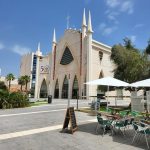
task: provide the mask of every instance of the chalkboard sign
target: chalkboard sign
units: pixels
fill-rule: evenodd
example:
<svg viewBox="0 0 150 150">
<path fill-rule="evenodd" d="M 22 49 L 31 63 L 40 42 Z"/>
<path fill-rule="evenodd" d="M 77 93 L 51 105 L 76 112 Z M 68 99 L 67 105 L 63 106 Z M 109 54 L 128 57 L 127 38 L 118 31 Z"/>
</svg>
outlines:
<svg viewBox="0 0 150 150">
<path fill-rule="evenodd" d="M 66 130 L 66 128 L 68 132 L 68 126 L 70 122 L 70 130 L 73 135 L 73 131 L 74 133 L 77 129 L 76 117 L 75 116 L 74 107 L 70 107 L 68 108 L 67 109 L 66 114 L 63 126 L 63 130 Z"/>
</svg>

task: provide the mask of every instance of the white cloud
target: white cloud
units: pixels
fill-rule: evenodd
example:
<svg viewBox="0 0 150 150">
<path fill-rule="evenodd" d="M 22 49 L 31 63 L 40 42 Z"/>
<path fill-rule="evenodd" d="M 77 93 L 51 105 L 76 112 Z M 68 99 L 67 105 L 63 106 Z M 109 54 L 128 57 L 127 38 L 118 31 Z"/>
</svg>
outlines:
<svg viewBox="0 0 150 150">
<path fill-rule="evenodd" d="M 134 27 L 134 29 L 143 27 L 145 25 L 143 24 L 136 24 Z"/>
<path fill-rule="evenodd" d="M 109 8 L 112 12 L 112 10 L 118 12 L 124 12 L 130 14 L 132 14 L 134 11 L 134 5 L 133 0 L 105 0 L 107 7 L 108 5 L 108 10 Z"/>
<path fill-rule="evenodd" d="M 135 43 L 135 42 L 137 38 L 135 35 L 131 35 L 130 38 L 133 43 Z"/>
<path fill-rule="evenodd" d="M 0 50 L 4 49 L 5 48 L 4 44 L 0 42 Z"/>
<path fill-rule="evenodd" d="M 19 45 L 15 45 L 14 47 L 13 45 L 12 51 L 20 55 L 23 55 L 30 52 L 30 49 L 26 47 L 23 47 Z"/>
<path fill-rule="evenodd" d="M 105 23 L 101 23 L 98 28 L 99 30 L 103 30 L 106 26 L 106 24 Z"/>
<path fill-rule="evenodd" d="M 121 4 L 120 7 L 120 11 L 123 12 L 127 12 L 128 14 L 132 14 L 134 10 L 133 9 L 133 2 L 130 0 L 131 1 L 126 1 Z"/>
<path fill-rule="evenodd" d="M 117 16 L 120 14 L 117 12 L 108 12 L 107 14 L 107 18 L 111 21 L 112 21 L 116 24 L 118 24 L 120 22 L 117 20 Z"/>
<path fill-rule="evenodd" d="M 134 0 L 105 0 L 106 6 L 107 6 L 107 10 L 105 11 L 105 15 L 106 15 L 109 22 L 111 22 L 111 27 L 108 27 L 108 26 L 103 29 L 103 34 L 106 35 L 110 34 L 117 29 L 117 25 L 119 24 L 119 18 L 122 13 L 125 13 L 130 15 L 131 14 L 134 12 Z M 99 29 L 103 27 L 101 26 L 99 26 Z"/>
<path fill-rule="evenodd" d="M 106 36 L 109 35 L 117 29 L 117 27 L 115 26 L 110 27 L 105 24 L 106 23 L 101 23 L 98 28 L 99 30 L 102 34 L 102 35 Z"/>
<path fill-rule="evenodd" d="M 92 0 L 84 0 L 85 4 L 89 4 Z"/>
<path fill-rule="evenodd" d="M 109 35 L 117 29 L 117 27 L 106 27 L 103 31 L 103 35 L 107 36 L 108 35 Z"/>
<path fill-rule="evenodd" d="M 109 7 L 114 8 L 120 4 L 120 0 L 106 0 L 106 3 Z"/>
</svg>

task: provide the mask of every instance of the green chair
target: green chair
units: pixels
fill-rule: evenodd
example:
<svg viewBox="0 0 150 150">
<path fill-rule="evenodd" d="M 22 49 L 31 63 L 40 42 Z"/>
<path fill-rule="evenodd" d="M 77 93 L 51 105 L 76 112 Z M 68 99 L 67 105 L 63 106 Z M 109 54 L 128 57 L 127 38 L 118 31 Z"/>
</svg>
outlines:
<svg viewBox="0 0 150 150">
<path fill-rule="evenodd" d="M 130 120 L 126 119 L 122 119 L 124 120 L 119 120 L 115 122 L 114 127 L 115 128 L 119 129 L 119 132 L 120 130 L 123 135 L 124 135 L 126 127 L 128 126 L 128 121 Z M 125 130 L 122 132 L 121 128 L 122 128 Z"/>
<path fill-rule="evenodd" d="M 127 115 L 127 111 L 120 111 L 119 114 L 121 117 L 125 117 Z"/>
<path fill-rule="evenodd" d="M 107 128 L 111 128 L 111 125 L 112 121 L 110 120 L 106 120 L 101 117 L 103 116 L 97 115 L 98 124 L 97 125 L 96 130 L 96 134 L 99 126 L 102 128 L 103 132 L 102 136 L 103 136 Z"/>
<path fill-rule="evenodd" d="M 112 109 L 108 107 L 108 109 L 106 109 L 107 112 L 111 114 L 112 114 L 113 110 Z"/>
<path fill-rule="evenodd" d="M 150 126 L 147 125 L 142 123 L 143 122 L 137 123 L 138 122 L 133 122 L 133 127 L 135 131 L 135 134 L 133 138 L 132 143 L 134 142 L 136 136 L 139 135 L 144 135 L 145 137 L 146 143 L 149 150 L 149 144 L 148 143 L 147 136 L 150 135 Z"/>
<path fill-rule="evenodd" d="M 140 115 L 140 112 L 136 111 L 131 111 L 131 116 L 136 117 Z"/>
</svg>

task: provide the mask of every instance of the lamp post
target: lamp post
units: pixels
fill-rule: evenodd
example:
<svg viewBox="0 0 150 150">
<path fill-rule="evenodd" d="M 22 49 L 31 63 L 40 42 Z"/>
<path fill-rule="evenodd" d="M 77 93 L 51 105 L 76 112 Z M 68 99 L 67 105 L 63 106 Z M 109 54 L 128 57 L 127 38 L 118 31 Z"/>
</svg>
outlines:
<svg viewBox="0 0 150 150">
<path fill-rule="evenodd" d="M 70 106 L 70 94 L 69 90 L 70 86 L 69 87 L 70 83 L 70 73 L 68 76 L 68 109 Z"/>
<path fill-rule="evenodd" d="M 77 102 L 77 111 L 78 109 L 78 102 L 79 96 L 78 89 L 76 94 Z"/>
</svg>

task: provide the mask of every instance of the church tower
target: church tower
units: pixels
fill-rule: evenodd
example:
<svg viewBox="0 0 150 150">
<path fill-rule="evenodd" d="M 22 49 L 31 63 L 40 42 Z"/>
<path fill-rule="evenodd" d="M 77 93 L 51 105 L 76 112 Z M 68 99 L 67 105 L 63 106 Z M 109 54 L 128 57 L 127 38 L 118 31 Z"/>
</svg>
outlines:
<svg viewBox="0 0 150 150">
<path fill-rule="evenodd" d="M 83 96 L 85 96 L 84 90 L 85 86 L 84 84 L 85 80 L 86 76 L 85 78 L 86 73 L 86 69 L 83 68 L 85 68 L 84 64 L 85 66 L 85 61 L 84 63 L 85 59 L 84 59 L 86 52 L 85 54 L 86 50 L 86 45 L 85 47 L 86 42 L 86 38 L 87 26 L 86 21 L 85 8 L 83 12 L 82 27 L 82 31 L 81 36 L 82 40 L 81 43 L 82 41 L 81 52 L 82 61 L 81 76 L 81 91 L 80 95 Z"/>
<path fill-rule="evenodd" d="M 42 53 L 40 49 L 40 43 L 38 43 L 38 48 L 36 52 L 37 61 L 36 66 L 36 76 L 35 89 L 35 93 L 34 98 L 37 99 L 39 98 L 39 74 L 40 70 L 39 63 L 40 58 L 42 55 Z"/>
<path fill-rule="evenodd" d="M 86 29 L 87 31 L 86 27 L 87 28 L 86 22 L 85 9 L 84 10 L 83 14 L 82 27 L 82 39 L 83 41 L 86 35 Z"/>
<path fill-rule="evenodd" d="M 56 37 L 55 28 L 53 34 L 52 48 L 52 57 L 51 61 L 52 59 L 51 64 L 51 77 L 50 90 L 51 95 L 53 95 L 53 91 L 52 87 L 55 87 L 53 86 L 54 84 L 55 71 L 56 57 L 56 48 L 57 42 L 56 41 Z"/>
<path fill-rule="evenodd" d="M 89 10 L 88 26 L 87 33 L 87 77 L 86 75 L 87 82 L 92 80 L 92 35 L 93 33 L 91 19 L 91 14 Z M 92 90 L 92 86 L 88 85 L 87 86 L 87 97 L 91 96 Z"/>
</svg>

